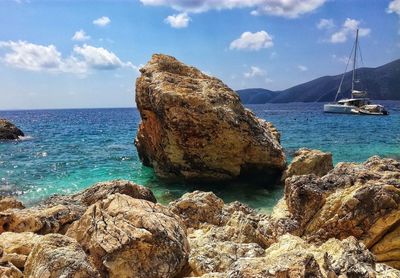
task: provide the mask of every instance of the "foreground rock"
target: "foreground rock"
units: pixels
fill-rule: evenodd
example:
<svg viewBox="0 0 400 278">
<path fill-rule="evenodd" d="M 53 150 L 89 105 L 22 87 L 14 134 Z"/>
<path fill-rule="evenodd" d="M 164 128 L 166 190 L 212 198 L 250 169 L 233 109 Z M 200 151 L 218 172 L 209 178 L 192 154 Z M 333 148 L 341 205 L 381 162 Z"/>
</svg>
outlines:
<svg viewBox="0 0 400 278">
<path fill-rule="evenodd" d="M 326 175 L 329 171 L 333 169 L 332 154 L 330 153 L 325 153 L 318 150 L 312 150 L 303 148 L 297 151 L 296 150 L 293 160 L 288 167 L 283 176 L 283 180 L 290 177 L 294 175 L 299 175 L 314 174 L 320 177 Z"/>
<path fill-rule="evenodd" d="M 0 250 L 2 250 L 2 253 L 0 257 L 0 262 L 8 262 L 21 269 L 23 269 L 28 255 L 29 255 L 32 250 L 33 246 L 37 243 L 41 236 L 30 232 L 16 233 L 8 232 L 0 234 Z"/>
<path fill-rule="evenodd" d="M 119 180 L 98 183 L 79 193 L 69 196 L 54 196 L 45 201 L 37 206 L 20 210 L 22 204 L 15 200 L 6 202 L 5 208 L 14 208 L 0 211 L 0 234 L 3 232 L 34 232 L 39 234 L 56 233 L 64 233 L 70 224 L 81 217 L 86 210 L 88 206 L 113 194 L 120 193 L 135 198 L 147 200 L 151 202 L 157 202 L 151 191 L 143 187 L 129 181 Z M 0 199 L 0 205 L 2 204 Z"/>
<path fill-rule="evenodd" d="M 363 164 L 345 163 L 340 163 L 326 175 L 320 178 L 314 175 L 294 176 L 286 180 L 285 193 L 285 199 L 290 219 L 297 224 L 297 234 L 310 241 L 320 243 L 332 238 L 343 239 L 353 236 L 360 240 L 376 254 L 378 261 L 396 267 L 400 267 L 400 243 L 399 239 L 400 229 L 400 162 L 390 159 L 381 159 L 377 157 L 372 157 Z"/>
<path fill-rule="evenodd" d="M 48 234 L 48 235 L 41 237 L 35 245 L 26 262 L 24 272 L 25 277 L 38 278 L 78 277 L 81 278 L 92 278 L 99 277 L 99 273 L 97 271 L 90 263 L 81 246 L 74 240 L 65 236 L 57 234 Z"/>
<path fill-rule="evenodd" d="M 4 119 L 0 119 L 0 140 L 14 140 L 19 139 L 20 136 L 24 136 L 24 133 L 13 124 L 10 122 Z"/>
<path fill-rule="evenodd" d="M 148 201 L 136 199 L 117 193 L 90 206 L 83 216 L 69 227 L 66 235 L 76 239 L 88 254 L 93 264 L 107 277 L 174 277 L 182 271 L 187 262 L 189 251 L 189 247 L 184 226 L 181 220 L 166 207 Z"/>
<path fill-rule="evenodd" d="M 258 118 L 251 112 L 243 107 L 237 94 L 218 79 L 208 76 L 197 69 L 183 64 L 172 57 L 159 54 L 155 54 L 148 64 L 141 69 L 142 74 L 136 81 L 136 101 L 142 120 L 135 143 L 141 160 L 147 166 L 153 167 L 158 176 L 166 178 L 176 178 L 214 180 L 223 180 L 235 178 L 241 175 L 250 176 L 256 173 L 261 173 L 267 178 L 269 174 L 280 175 L 286 164 L 284 153 L 279 143 L 279 134 L 272 124 Z"/>
</svg>

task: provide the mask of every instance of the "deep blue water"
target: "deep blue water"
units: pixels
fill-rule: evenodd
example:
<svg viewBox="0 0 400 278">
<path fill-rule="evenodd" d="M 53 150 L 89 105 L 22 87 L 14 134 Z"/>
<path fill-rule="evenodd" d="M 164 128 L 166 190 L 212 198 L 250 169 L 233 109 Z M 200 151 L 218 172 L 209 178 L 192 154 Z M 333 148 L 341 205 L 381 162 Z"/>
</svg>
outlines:
<svg viewBox="0 0 400 278">
<path fill-rule="evenodd" d="M 282 195 L 282 188 L 267 184 L 263 187 L 242 183 L 224 185 L 212 184 L 206 187 L 189 184 L 167 184 L 157 179 L 151 169 L 142 166 L 138 159 L 136 150 L 133 144 L 140 118 L 137 109 L 126 109 L 41 110 L 27 111 L 0 111 L 0 117 L 9 119 L 22 129 L 28 137 L 24 141 L 0 142 L 0 194 L 15 194 L 27 204 L 32 204 L 54 193 L 70 193 L 78 191 L 96 182 L 114 179 L 128 179 L 151 188 L 160 202 L 166 203 L 180 196 L 185 192 L 197 189 L 212 190 L 226 201 L 238 200 L 260 209 L 269 210 Z M 372 155 L 400 158 L 400 102 L 387 102 L 382 102 L 391 113 L 388 117 L 323 114 L 321 103 L 300 103 L 253 105 L 249 106 L 258 116 L 274 123 L 281 132 L 283 145 L 289 157 L 297 149 L 301 147 L 316 148 L 333 153 L 335 163 L 342 161 L 362 162 Z"/>
</svg>

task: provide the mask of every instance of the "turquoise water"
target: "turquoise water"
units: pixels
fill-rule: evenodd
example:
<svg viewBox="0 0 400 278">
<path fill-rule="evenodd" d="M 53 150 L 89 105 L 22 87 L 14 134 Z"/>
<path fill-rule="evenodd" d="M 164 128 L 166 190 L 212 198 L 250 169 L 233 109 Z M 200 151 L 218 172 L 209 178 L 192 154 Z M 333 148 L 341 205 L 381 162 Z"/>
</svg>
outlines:
<svg viewBox="0 0 400 278">
<path fill-rule="evenodd" d="M 148 187 L 153 191 L 160 202 L 166 203 L 180 196 L 185 192 L 197 189 L 213 191 L 226 201 L 240 200 L 255 208 L 268 211 L 282 195 L 282 187 L 267 184 L 263 187 L 242 183 L 221 185 L 217 184 L 202 185 L 177 183 L 169 184 L 157 179 L 151 169 L 142 166 L 137 157 L 137 153 L 133 143 L 140 117 L 136 109 L 83 109 L 76 110 L 0 111 L 0 118 L 7 118 L 19 126 L 28 135 L 24 140 L 16 142 L 0 142 L 0 194 L 16 195 L 27 204 L 32 204 L 55 193 L 67 194 L 78 191 L 96 182 L 114 179 L 128 179 Z M 382 117 L 322 114 L 322 103 L 304 103 L 253 105 L 249 106 L 257 115 L 274 123 L 281 132 L 283 145 L 289 157 L 300 147 L 316 148 L 333 153 L 335 163 L 342 161 L 353 161 L 360 162 L 375 154 L 387 157 L 400 158 L 400 102 L 383 102 L 389 109 L 391 115 Z"/>
</svg>

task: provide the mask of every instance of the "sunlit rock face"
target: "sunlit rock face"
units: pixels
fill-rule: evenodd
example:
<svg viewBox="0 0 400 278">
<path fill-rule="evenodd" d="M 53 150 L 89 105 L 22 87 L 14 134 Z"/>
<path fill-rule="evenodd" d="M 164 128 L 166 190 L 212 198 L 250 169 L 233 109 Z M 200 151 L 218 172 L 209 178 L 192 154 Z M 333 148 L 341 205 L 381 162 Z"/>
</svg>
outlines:
<svg viewBox="0 0 400 278">
<path fill-rule="evenodd" d="M 208 76 L 196 68 L 188 66 L 169 56 L 157 54 L 141 69 L 141 74 L 136 83 L 136 102 L 142 119 L 135 142 L 140 158 L 144 164 L 154 168 L 157 175 L 166 178 L 183 178 L 189 180 L 227 180 L 243 176 L 252 176 L 260 173 L 266 177 L 281 174 L 286 165 L 285 155 L 279 142 L 279 134 L 272 124 L 258 118 L 250 111 L 244 108 L 237 94 L 218 79 Z"/>
</svg>

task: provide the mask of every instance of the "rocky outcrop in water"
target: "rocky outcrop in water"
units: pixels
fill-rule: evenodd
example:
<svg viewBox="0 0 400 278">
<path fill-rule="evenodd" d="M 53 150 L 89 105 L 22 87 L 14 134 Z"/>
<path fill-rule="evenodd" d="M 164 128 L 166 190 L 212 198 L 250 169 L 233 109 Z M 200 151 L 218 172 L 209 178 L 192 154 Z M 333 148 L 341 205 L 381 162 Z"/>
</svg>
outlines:
<svg viewBox="0 0 400 278">
<path fill-rule="evenodd" d="M 237 94 L 218 79 L 208 76 L 195 68 L 187 66 L 170 56 L 156 54 L 141 70 L 141 74 L 136 83 L 136 102 L 142 119 L 135 142 L 141 161 L 147 166 L 153 167 L 157 175 L 164 178 L 179 178 L 199 180 L 226 180 L 243 176 L 250 176 L 261 173 L 264 177 L 280 175 L 286 165 L 285 156 L 279 142 L 279 134 L 272 124 L 258 118 L 250 111 L 243 107 Z"/>
<path fill-rule="evenodd" d="M 24 136 L 24 133 L 13 124 L 10 122 L 4 119 L 0 119 L 0 140 L 14 140 L 19 139 L 20 136 Z"/>
<path fill-rule="evenodd" d="M 323 152 L 318 150 L 314 150 L 303 148 L 295 152 L 294 157 L 292 161 L 285 172 L 284 171 L 283 180 L 290 177 L 295 175 L 299 175 L 314 174 L 318 176 L 323 176 L 333 169 L 332 154 Z"/>
<path fill-rule="evenodd" d="M 173 278 L 190 277 L 216 278 L 303 277 L 399 277 L 400 245 L 399 238 L 400 228 L 400 161 L 373 157 L 361 164 L 340 163 L 325 175 L 319 176 L 314 174 L 294 175 L 286 179 L 284 196 L 269 215 L 260 213 L 239 202 L 225 203 L 212 192 L 195 191 L 187 194 L 165 206 L 157 203 L 150 190 L 126 181 L 115 181 L 97 184 L 82 192 L 69 196 L 54 196 L 32 208 L 15 208 L 11 206 L 0 213 L 0 277 L 94 277 L 169 277 Z"/>
</svg>

